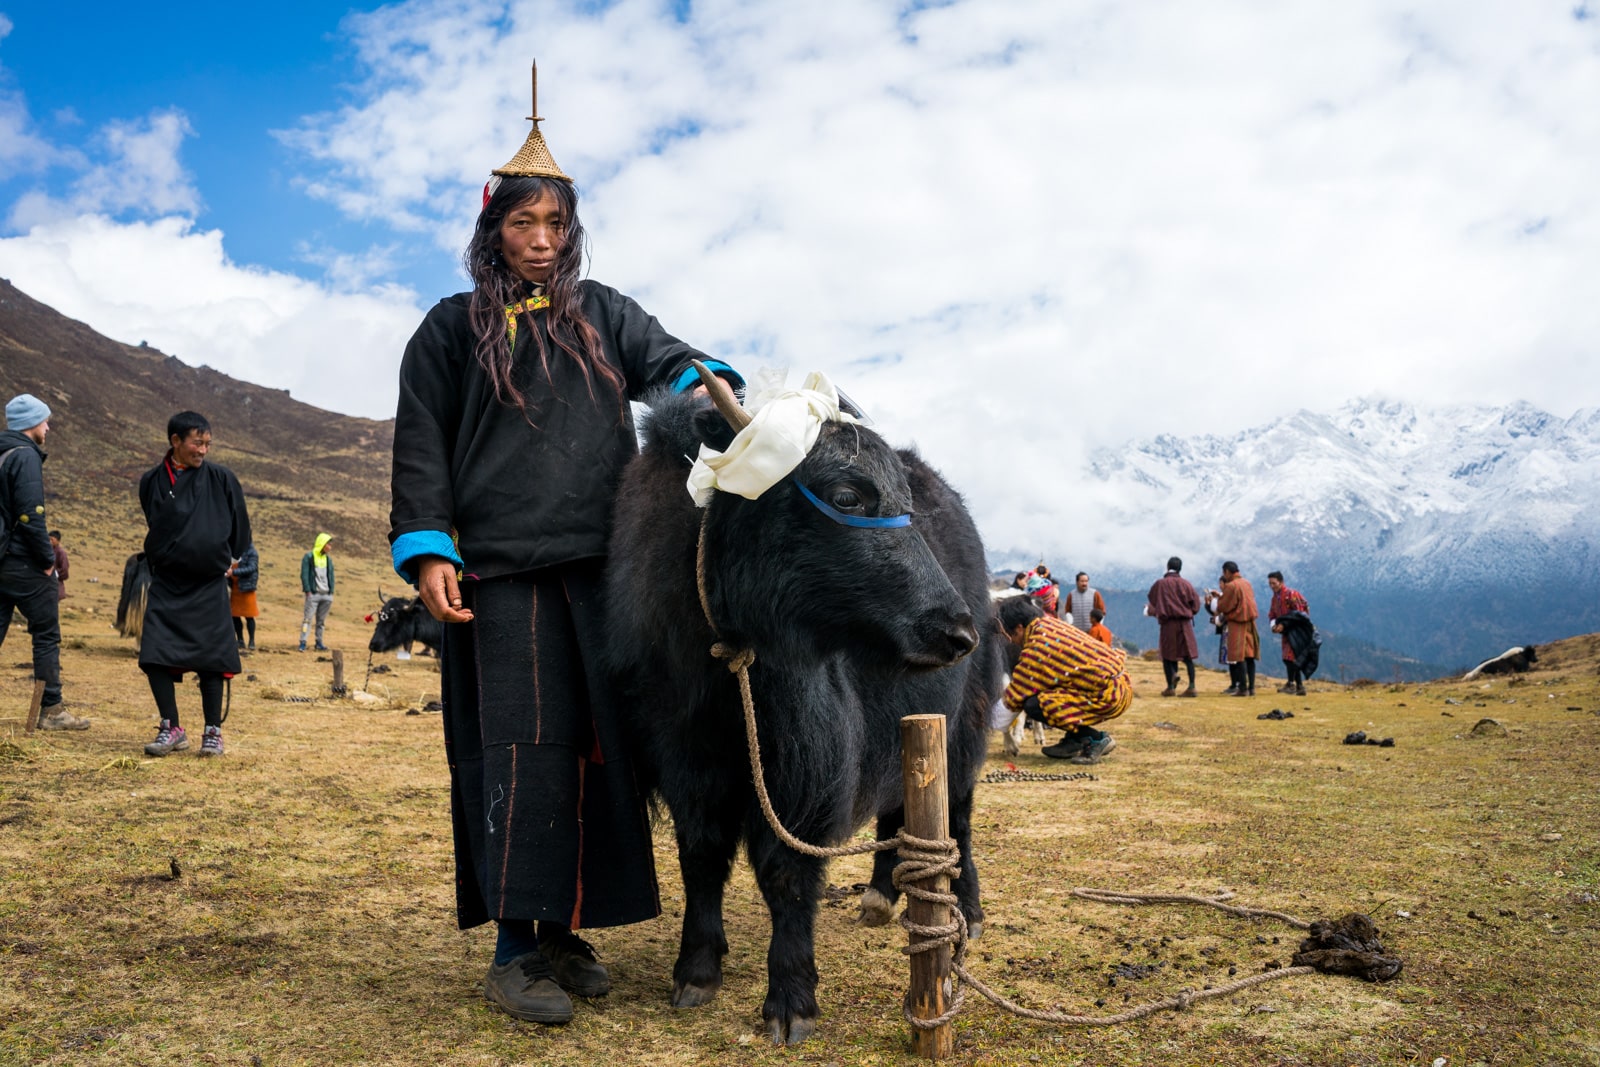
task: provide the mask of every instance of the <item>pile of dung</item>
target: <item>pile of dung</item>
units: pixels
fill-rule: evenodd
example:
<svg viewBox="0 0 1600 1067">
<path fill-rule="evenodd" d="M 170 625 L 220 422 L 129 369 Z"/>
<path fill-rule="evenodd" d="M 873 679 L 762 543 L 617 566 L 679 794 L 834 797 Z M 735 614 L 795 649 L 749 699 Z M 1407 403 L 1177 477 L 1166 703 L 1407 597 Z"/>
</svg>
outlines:
<svg viewBox="0 0 1600 1067">
<path fill-rule="evenodd" d="M 1403 965 L 1400 959 L 1385 955 L 1385 950 L 1379 939 L 1379 932 L 1370 917 L 1359 913 L 1352 913 L 1336 920 L 1319 920 L 1312 923 L 1309 937 L 1303 940 L 1292 960 L 1293 966 L 1311 966 L 1324 973 L 1353 976 L 1370 981 L 1383 981 L 1399 976 Z"/>
</svg>

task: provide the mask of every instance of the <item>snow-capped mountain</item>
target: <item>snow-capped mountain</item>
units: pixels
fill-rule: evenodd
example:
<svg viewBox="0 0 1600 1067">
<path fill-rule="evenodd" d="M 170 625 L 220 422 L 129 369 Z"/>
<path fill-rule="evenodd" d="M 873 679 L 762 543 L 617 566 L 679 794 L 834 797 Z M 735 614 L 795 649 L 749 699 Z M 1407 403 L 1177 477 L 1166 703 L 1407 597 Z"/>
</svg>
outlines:
<svg viewBox="0 0 1600 1067">
<path fill-rule="evenodd" d="M 1457 406 L 1427 409 L 1395 401 L 1356 400 L 1330 414 L 1303 411 L 1230 436 L 1161 437 L 1092 455 L 1082 487 L 1102 503 L 1094 545 L 1074 566 L 1098 566 L 1106 580 L 1149 581 L 1169 551 L 1192 560 L 1185 573 L 1198 585 L 1213 584 L 1221 560 L 1235 558 L 1266 601 L 1266 571 L 1280 569 L 1310 598 L 1319 624 L 1435 661 L 1462 664 L 1518 644 L 1600 629 L 1600 410 L 1586 408 L 1563 420 L 1519 401 L 1503 407 Z"/>
</svg>

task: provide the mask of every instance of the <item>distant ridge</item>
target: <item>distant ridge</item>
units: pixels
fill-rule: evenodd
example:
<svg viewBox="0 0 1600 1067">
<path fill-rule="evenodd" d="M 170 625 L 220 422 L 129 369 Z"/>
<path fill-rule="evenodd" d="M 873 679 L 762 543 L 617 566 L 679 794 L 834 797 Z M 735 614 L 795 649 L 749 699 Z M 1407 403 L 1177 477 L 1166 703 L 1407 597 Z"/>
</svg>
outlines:
<svg viewBox="0 0 1600 1067">
<path fill-rule="evenodd" d="M 319 529 L 334 533 L 347 551 L 365 556 L 385 551 L 393 423 L 335 414 L 292 399 L 287 392 L 246 383 L 204 366 L 195 367 L 153 348 L 119 343 L 29 297 L 9 281 L 0 281 L 0 401 L 21 392 L 35 393 L 53 408 L 46 477 L 51 525 L 74 529 L 74 538 L 107 538 L 136 545 L 144 533 L 136 498 L 137 478 L 165 454 L 165 422 L 176 410 L 191 409 L 204 413 L 214 426 L 213 458 L 236 472 L 246 490 L 259 536 L 306 544 Z"/>
<path fill-rule="evenodd" d="M 1279 568 L 1308 599 L 1318 625 L 1430 663 L 1467 666 L 1514 646 L 1600 630 L 1600 409 L 1580 409 L 1564 419 L 1514 399 L 1502 405 L 1425 405 L 1365 397 L 1326 412 L 1304 410 L 1251 428 L 1186 438 L 1164 435 L 1093 454 L 1084 469 L 1066 477 L 1084 521 L 1062 525 L 1078 542 L 1048 556 L 1058 571 L 1089 570 L 1101 587 L 1143 589 L 1171 554 L 1184 558 L 1191 581 L 1215 585 L 1222 560 L 1237 559 L 1265 608 L 1267 571 Z M 1007 552 L 991 544 L 994 563 L 1034 559 L 1049 545 Z"/>
</svg>

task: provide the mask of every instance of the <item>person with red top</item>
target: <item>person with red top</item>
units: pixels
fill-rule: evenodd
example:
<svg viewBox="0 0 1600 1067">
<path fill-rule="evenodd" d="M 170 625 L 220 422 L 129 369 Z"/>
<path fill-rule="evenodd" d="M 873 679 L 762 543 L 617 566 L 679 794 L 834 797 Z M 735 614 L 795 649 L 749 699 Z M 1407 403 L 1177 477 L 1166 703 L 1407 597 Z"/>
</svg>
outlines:
<svg viewBox="0 0 1600 1067">
<path fill-rule="evenodd" d="M 1271 571 L 1268 576 L 1268 583 L 1273 595 L 1269 607 L 1269 617 L 1272 632 L 1282 635 L 1282 659 L 1287 673 L 1287 683 L 1279 689 L 1281 693 L 1305 695 L 1304 682 L 1288 637 L 1280 620 L 1291 613 L 1296 612 L 1309 615 L 1307 602 L 1301 593 L 1287 586 L 1281 571 Z"/>
<path fill-rule="evenodd" d="M 231 623 L 228 571 L 252 543 L 251 530 L 244 494 L 237 478 L 224 466 L 206 461 L 212 438 L 209 422 L 199 413 L 185 411 L 172 416 L 167 425 L 169 449 L 159 464 L 144 474 L 139 483 L 139 500 L 149 527 L 143 548 L 152 573 L 139 658 L 140 667 L 146 674 L 161 719 L 157 737 L 143 748 L 147 755 L 161 756 L 190 747 L 177 706 L 176 684 L 187 671 L 198 674 L 205 725 L 200 756 L 222 757 L 223 683 L 242 668 Z"/>
<path fill-rule="evenodd" d="M 1091 625 L 1087 631 L 1090 636 L 1110 646 L 1114 646 L 1114 634 L 1103 624 L 1104 612 L 1099 609 L 1092 609 L 1089 614 Z"/>
</svg>

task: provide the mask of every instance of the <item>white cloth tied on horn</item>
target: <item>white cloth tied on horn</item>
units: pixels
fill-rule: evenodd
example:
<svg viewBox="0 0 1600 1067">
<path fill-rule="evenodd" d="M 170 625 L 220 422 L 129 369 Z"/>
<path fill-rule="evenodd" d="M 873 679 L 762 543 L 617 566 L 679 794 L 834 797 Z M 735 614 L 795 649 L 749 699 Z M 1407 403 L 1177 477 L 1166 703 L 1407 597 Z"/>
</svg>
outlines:
<svg viewBox="0 0 1600 1067">
<path fill-rule="evenodd" d="M 753 415 L 751 423 L 738 432 L 727 450 L 721 452 L 702 443 L 687 480 L 687 487 L 698 508 L 707 506 L 717 490 L 755 500 L 794 470 L 803 460 L 817 440 L 824 421 L 856 421 L 840 410 L 836 388 L 822 372 L 810 372 L 799 389 L 785 391 L 766 401 Z"/>
</svg>

